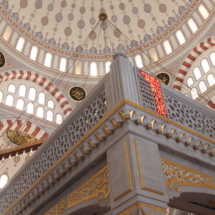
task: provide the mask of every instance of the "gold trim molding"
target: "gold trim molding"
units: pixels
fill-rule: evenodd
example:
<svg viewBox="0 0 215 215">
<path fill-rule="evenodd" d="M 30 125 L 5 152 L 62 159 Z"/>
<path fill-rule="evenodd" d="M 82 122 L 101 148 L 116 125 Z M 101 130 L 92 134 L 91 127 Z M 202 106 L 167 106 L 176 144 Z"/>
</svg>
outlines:
<svg viewBox="0 0 215 215">
<path fill-rule="evenodd" d="M 144 186 L 144 184 L 142 174 L 142 169 L 140 161 L 139 152 L 138 144 L 136 139 L 134 139 L 135 148 L 136 152 L 136 156 L 137 160 L 138 168 L 140 181 L 141 189 L 149 191 L 155 193 L 162 195 L 164 195 L 164 193 L 159 191 L 148 188 Z"/>
<path fill-rule="evenodd" d="M 43 215 L 58 215 L 58 205 L 55 206 L 47 212 Z"/>
<path fill-rule="evenodd" d="M 82 185 L 74 191 L 68 196 L 68 208 L 69 208 L 79 203 L 92 198 L 97 197 L 99 198 L 99 201 L 101 201 L 101 199 L 105 198 L 109 195 L 110 191 L 109 184 L 108 167 L 106 166 L 102 169 L 87 181 Z M 102 195 L 99 195 L 103 193 L 103 197 Z"/>
<path fill-rule="evenodd" d="M 171 161 L 164 158 L 161 158 L 162 167 L 165 181 L 167 187 L 171 189 L 175 189 L 174 188 L 173 184 L 176 183 L 180 185 L 191 186 L 196 186 L 205 187 L 213 189 L 215 189 L 215 186 L 213 181 L 213 177 L 211 176 L 195 170 L 182 165 Z"/>
<path fill-rule="evenodd" d="M 135 203 L 137 204 L 131 206 L 127 209 L 117 215 L 131 215 L 133 214 L 128 213 L 132 210 L 136 208 L 140 209 L 138 208 L 140 208 L 141 213 L 138 213 L 138 212 L 134 215 L 138 214 L 136 215 L 149 215 L 159 214 L 155 211 L 158 210 L 156 211 L 166 212 L 166 209 L 158 207 L 151 205 L 150 205 L 143 203 L 137 202 L 139 203 Z M 147 214 L 144 211 L 141 207 L 146 207 L 150 209 L 152 210 Z"/>
<path fill-rule="evenodd" d="M 133 190 L 132 183 L 130 168 L 129 159 L 128 150 L 127 143 L 128 142 L 124 141 L 124 150 L 126 159 L 126 163 L 127 177 L 129 184 L 129 189 L 124 192 L 115 198 L 114 197 L 114 201 L 116 201 L 128 193 Z"/>
</svg>

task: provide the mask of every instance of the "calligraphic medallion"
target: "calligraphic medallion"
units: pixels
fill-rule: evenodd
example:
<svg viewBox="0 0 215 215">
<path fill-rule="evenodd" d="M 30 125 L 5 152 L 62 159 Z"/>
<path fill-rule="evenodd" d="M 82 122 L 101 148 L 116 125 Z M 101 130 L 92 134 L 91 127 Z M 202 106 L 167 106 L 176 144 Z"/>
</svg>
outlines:
<svg viewBox="0 0 215 215">
<path fill-rule="evenodd" d="M 6 61 L 5 57 L 1 51 L 0 54 L 0 68 L 3 68 L 5 65 Z"/>
<path fill-rule="evenodd" d="M 69 92 L 69 96 L 75 101 L 82 101 L 86 96 L 86 91 L 81 87 L 76 86 L 71 88 L 70 88 Z"/>
<path fill-rule="evenodd" d="M 170 77 L 168 73 L 165 73 L 163 72 L 156 75 L 156 77 L 161 80 L 161 82 L 167 85 L 169 85 L 170 81 Z"/>
</svg>

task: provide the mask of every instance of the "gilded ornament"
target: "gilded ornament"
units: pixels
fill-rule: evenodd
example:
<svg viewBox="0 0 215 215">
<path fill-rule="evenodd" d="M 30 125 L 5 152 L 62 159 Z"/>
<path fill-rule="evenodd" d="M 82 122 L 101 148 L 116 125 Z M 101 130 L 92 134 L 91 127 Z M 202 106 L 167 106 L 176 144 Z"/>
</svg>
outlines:
<svg viewBox="0 0 215 215">
<path fill-rule="evenodd" d="M 108 169 L 106 165 L 105 167 L 92 177 L 90 179 L 77 189 L 68 196 L 68 208 L 69 208 L 79 203 L 92 198 L 97 197 L 98 197 L 99 201 L 101 200 L 101 194 L 103 194 L 102 197 L 102 199 L 107 197 L 108 196 L 110 192 L 108 174 Z"/>
<path fill-rule="evenodd" d="M 8 130 L 7 132 L 7 136 L 10 141 L 18 145 L 20 145 L 27 144 L 33 142 L 38 140 L 34 137 L 30 135 L 25 136 L 21 135 L 18 131 L 12 130 Z"/>
<path fill-rule="evenodd" d="M 66 209 L 66 200 L 64 199 L 62 200 L 61 201 L 59 205 L 59 209 L 60 213 L 64 213 L 64 212 Z"/>
<path fill-rule="evenodd" d="M 180 187 L 176 185 L 175 187 L 174 187 L 177 192 L 180 192 Z"/>
<path fill-rule="evenodd" d="M 58 205 L 55 206 L 46 213 L 43 215 L 58 215 Z"/>
<path fill-rule="evenodd" d="M 209 188 L 215 189 L 214 183 L 213 181 L 213 177 L 200 172 L 186 167 L 174 162 L 168 160 L 163 158 L 161 158 L 162 167 L 165 181 L 167 187 L 171 189 L 173 189 L 173 185 L 174 183 L 178 183 L 179 185 L 196 186 L 208 187 Z"/>
<path fill-rule="evenodd" d="M 81 87 L 76 86 L 71 88 L 70 88 L 69 92 L 69 96 L 75 101 L 82 101 L 86 96 L 86 91 Z"/>
</svg>

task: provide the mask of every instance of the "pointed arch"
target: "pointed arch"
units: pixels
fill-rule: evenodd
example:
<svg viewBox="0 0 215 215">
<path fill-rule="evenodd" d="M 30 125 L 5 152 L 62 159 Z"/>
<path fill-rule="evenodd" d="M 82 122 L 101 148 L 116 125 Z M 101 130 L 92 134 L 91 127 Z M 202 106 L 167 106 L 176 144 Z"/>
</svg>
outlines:
<svg viewBox="0 0 215 215">
<path fill-rule="evenodd" d="M 188 71 L 192 64 L 203 52 L 212 47 L 215 46 L 215 38 L 212 39 L 211 37 L 203 41 L 191 50 L 182 63 L 179 69 L 174 82 L 173 84 L 173 88 L 178 90 L 181 91 L 181 86 L 184 81 L 184 79 Z"/>
<path fill-rule="evenodd" d="M 56 99 L 56 101 L 60 103 L 60 106 L 63 110 L 64 115 L 68 115 L 72 110 L 72 109 L 69 104 L 69 103 L 66 98 L 60 90 L 59 88 L 53 87 L 54 85 L 53 83 L 43 76 L 37 73 L 31 72 L 33 71 L 21 70 L 14 70 L 10 71 L 0 74 L 0 83 L 3 83 L 1 82 L 11 80 L 13 79 L 17 79 L 28 80 L 36 83 L 43 87 L 44 87 L 45 90 L 49 91 L 52 96 Z"/>
</svg>

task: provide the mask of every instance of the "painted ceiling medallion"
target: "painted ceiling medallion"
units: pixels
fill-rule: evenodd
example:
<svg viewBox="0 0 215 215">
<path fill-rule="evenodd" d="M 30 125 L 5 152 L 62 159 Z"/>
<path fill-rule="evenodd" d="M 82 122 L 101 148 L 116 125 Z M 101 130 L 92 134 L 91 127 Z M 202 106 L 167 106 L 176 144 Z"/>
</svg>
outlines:
<svg viewBox="0 0 215 215">
<path fill-rule="evenodd" d="M 41 9 L 43 5 L 43 4 L 42 0 L 37 0 L 35 3 L 35 8 L 37 9 Z"/>
<path fill-rule="evenodd" d="M 29 143 L 36 141 L 38 140 L 34 137 L 30 135 L 25 136 L 20 134 L 18 131 L 12 130 L 8 130 L 7 132 L 7 136 L 10 141 L 17 145 L 21 145 Z"/>
<path fill-rule="evenodd" d="M 80 13 L 83 14 L 86 12 L 86 9 L 83 5 L 80 9 Z"/>
<path fill-rule="evenodd" d="M 164 4 L 159 4 L 159 11 L 163 13 L 166 13 L 167 9 L 166 5 Z"/>
<path fill-rule="evenodd" d="M 76 86 L 74 87 L 73 87 L 69 90 L 69 94 L 72 99 L 76 101 L 82 101 L 86 96 L 86 90 L 85 92 L 84 88 Z"/>
<path fill-rule="evenodd" d="M 41 22 L 43 26 L 46 26 L 47 25 L 49 21 L 47 16 L 43 17 L 42 16 Z"/>
<path fill-rule="evenodd" d="M 20 8 L 26 8 L 28 4 L 28 0 L 21 0 L 20 3 Z"/>
<path fill-rule="evenodd" d="M 118 38 L 121 36 L 121 31 L 120 30 L 116 28 L 114 31 L 114 36 Z"/>
<path fill-rule="evenodd" d="M 5 66 L 6 60 L 2 52 L 0 52 L 0 68 L 3 68 Z"/>
<path fill-rule="evenodd" d="M 63 0 L 61 3 L 61 7 L 64 8 L 68 5 L 67 4 L 66 0 Z"/>
<path fill-rule="evenodd" d="M 147 4 L 144 4 L 144 11 L 147 13 L 151 13 L 151 5 Z"/>
<path fill-rule="evenodd" d="M 89 38 L 94 41 L 96 39 L 97 35 L 95 32 L 96 31 L 91 31 L 89 35 Z"/>
<path fill-rule="evenodd" d="M 65 28 L 64 32 L 67 37 L 71 35 L 72 33 L 72 29 L 68 26 L 69 27 Z"/>
<path fill-rule="evenodd" d="M 126 25 L 129 25 L 131 20 L 129 16 L 125 15 L 124 14 L 123 21 Z"/>
<path fill-rule="evenodd" d="M 123 10 L 125 9 L 125 4 L 124 3 L 120 3 L 119 6 L 120 9 Z"/>
<path fill-rule="evenodd" d="M 169 85 L 170 81 L 170 77 L 168 73 L 165 73 L 163 72 L 156 75 L 156 77 L 161 80 L 161 82 L 167 85 Z"/>
<path fill-rule="evenodd" d="M 55 18 L 57 23 L 61 22 L 63 20 L 63 16 L 61 12 L 57 14 L 56 14 Z"/>
<path fill-rule="evenodd" d="M 100 25 L 100 27 L 104 30 L 106 30 L 108 26 L 108 23 L 106 21 L 102 21 Z"/>
<path fill-rule="evenodd" d="M 139 19 L 138 22 L 138 27 L 144 29 L 145 25 L 145 21 L 141 19 Z"/>
<path fill-rule="evenodd" d="M 81 30 L 85 27 L 85 23 L 82 18 L 81 20 L 79 20 L 77 24 L 80 30 Z"/>
</svg>

